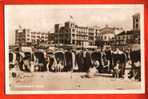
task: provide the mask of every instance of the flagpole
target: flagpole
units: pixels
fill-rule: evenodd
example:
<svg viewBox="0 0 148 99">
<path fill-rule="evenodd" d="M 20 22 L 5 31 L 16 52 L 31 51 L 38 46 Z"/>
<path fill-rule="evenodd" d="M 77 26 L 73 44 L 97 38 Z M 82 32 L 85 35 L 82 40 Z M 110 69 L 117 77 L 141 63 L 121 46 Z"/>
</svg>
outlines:
<svg viewBox="0 0 148 99">
<path fill-rule="evenodd" d="M 68 17 L 70 18 L 70 22 L 74 22 L 73 16 L 71 15 Z"/>
</svg>

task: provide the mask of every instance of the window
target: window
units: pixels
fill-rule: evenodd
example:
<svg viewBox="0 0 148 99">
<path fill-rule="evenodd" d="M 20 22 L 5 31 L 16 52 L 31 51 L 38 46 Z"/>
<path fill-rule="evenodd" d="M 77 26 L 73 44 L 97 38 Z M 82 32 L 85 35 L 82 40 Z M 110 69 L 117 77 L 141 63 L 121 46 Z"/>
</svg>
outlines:
<svg viewBox="0 0 148 99">
<path fill-rule="evenodd" d="M 109 35 L 108 39 L 110 40 L 111 39 Z"/>
<path fill-rule="evenodd" d="M 75 32 L 75 29 L 72 29 L 72 32 Z"/>
<path fill-rule="evenodd" d="M 105 39 L 108 37 L 104 36 L 104 40 Z"/>
<path fill-rule="evenodd" d="M 72 34 L 72 37 L 75 37 L 75 34 Z"/>
<path fill-rule="evenodd" d="M 136 28 L 140 27 L 138 26 L 140 25 L 136 24 Z"/>
<path fill-rule="evenodd" d="M 100 39 L 102 40 L 103 37 L 101 35 Z"/>
<path fill-rule="evenodd" d="M 136 19 L 136 23 L 137 22 L 140 20 Z"/>
<path fill-rule="evenodd" d="M 73 39 L 72 44 L 75 44 L 75 41 Z"/>
</svg>

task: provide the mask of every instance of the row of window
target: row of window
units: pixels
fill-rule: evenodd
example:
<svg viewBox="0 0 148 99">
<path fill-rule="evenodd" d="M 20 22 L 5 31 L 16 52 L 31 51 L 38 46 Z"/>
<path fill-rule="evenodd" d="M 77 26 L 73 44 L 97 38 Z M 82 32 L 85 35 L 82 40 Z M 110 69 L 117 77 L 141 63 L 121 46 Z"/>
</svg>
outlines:
<svg viewBox="0 0 148 99">
<path fill-rule="evenodd" d="M 71 31 L 73 32 L 77 31 L 75 32 L 82 32 L 87 33 L 85 32 L 89 33 L 87 32 L 94 32 L 92 33 L 97 32 L 97 30 L 92 28 L 72 28 Z"/>
<path fill-rule="evenodd" d="M 105 39 L 109 39 L 109 40 L 113 38 L 109 36 L 98 36 L 98 39 L 102 39 L 100 40 L 104 39 L 107 40 Z"/>
<path fill-rule="evenodd" d="M 130 36 L 119 36 L 115 38 L 119 40 L 128 39 L 132 39 L 134 37 Z"/>
</svg>

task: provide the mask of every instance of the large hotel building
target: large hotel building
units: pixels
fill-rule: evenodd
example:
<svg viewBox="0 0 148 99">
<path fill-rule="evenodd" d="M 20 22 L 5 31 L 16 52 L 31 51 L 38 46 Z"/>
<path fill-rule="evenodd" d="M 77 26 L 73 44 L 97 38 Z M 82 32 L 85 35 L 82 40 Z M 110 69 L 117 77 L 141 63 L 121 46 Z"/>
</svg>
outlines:
<svg viewBox="0 0 148 99">
<path fill-rule="evenodd" d="M 48 33 L 40 32 L 33 32 L 28 29 L 24 29 L 20 28 L 21 29 L 17 29 L 15 32 L 15 44 L 18 45 L 24 45 L 22 46 L 27 45 L 33 45 L 38 43 L 39 42 L 47 42 L 48 40 Z"/>
<path fill-rule="evenodd" d="M 95 43 L 96 38 L 99 33 L 99 31 L 98 27 L 89 27 L 79 26 L 77 25 L 73 22 L 68 21 L 63 25 L 59 24 L 55 24 L 55 31 L 54 29 L 55 37 L 55 43 L 58 47 L 71 48 L 81 49 L 83 48 L 92 49 L 96 48 Z"/>
</svg>

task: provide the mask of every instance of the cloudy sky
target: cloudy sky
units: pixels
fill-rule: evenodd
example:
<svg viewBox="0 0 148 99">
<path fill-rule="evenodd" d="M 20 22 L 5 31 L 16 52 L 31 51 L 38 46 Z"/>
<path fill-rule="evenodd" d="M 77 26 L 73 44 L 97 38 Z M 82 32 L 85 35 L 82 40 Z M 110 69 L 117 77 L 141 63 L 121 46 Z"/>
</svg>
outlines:
<svg viewBox="0 0 148 99">
<path fill-rule="evenodd" d="M 136 13 L 143 13 L 143 6 L 139 5 L 82 5 L 84 6 L 80 5 L 8 5 L 6 6 L 5 7 L 5 31 L 8 32 L 9 42 L 10 44 L 14 44 L 15 36 L 15 32 L 14 34 L 15 29 L 17 29 L 19 25 L 24 28 L 27 28 L 33 30 L 31 31 L 35 31 L 48 32 L 48 31 L 53 32 L 54 26 L 54 24 L 58 23 L 62 24 L 66 21 L 72 20 L 70 18 L 71 15 L 73 18 L 73 20 L 76 24 L 84 26 L 92 26 L 96 25 L 102 27 L 105 25 L 120 27 L 121 27 L 126 30 L 128 30 L 132 29 L 132 15 Z"/>
</svg>

